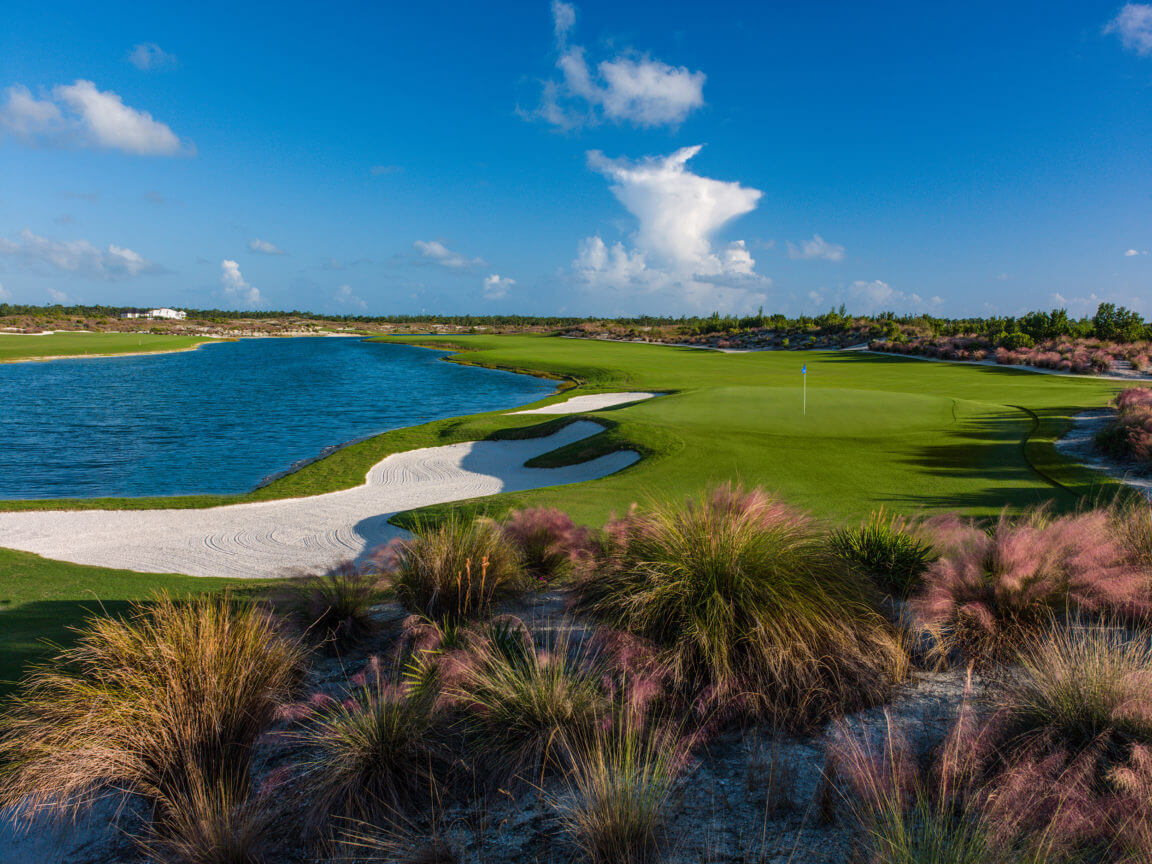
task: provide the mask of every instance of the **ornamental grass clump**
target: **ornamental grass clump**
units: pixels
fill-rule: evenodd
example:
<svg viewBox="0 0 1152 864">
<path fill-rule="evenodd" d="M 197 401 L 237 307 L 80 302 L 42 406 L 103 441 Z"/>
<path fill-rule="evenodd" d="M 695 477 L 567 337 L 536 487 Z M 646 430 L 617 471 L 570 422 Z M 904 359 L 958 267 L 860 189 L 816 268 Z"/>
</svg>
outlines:
<svg viewBox="0 0 1152 864">
<path fill-rule="evenodd" d="M 363 672 L 352 678 L 349 695 L 341 700 L 317 695 L 294 713 L 300 723 L 286 736 L 306 754 L 297 766 L 302 786 L 311 792 L 313 819 L 317 824 L 332 815 L 370 820 L 387 813 L 400 812 L 433 801 L 435 777 L 443 762 L 437 701 L 433 693 L 412 693 L 404 683 L 394 683 L 382 665 L 374 657 Z"/>
<path fill-rule="evenodd" d="M 886 514 L 882 508 L 871 513 L 866 521 L 857 526 L 838 529 L 830 536 L 830 545 L 838 556 L 856 567 L 884 592 L 897 597 L 905 597 L 919 586 L 922 575 L 936 557 L 933 546 L 904 517 Z"/>
<path fill-rule="evenodd" d="M 859 575 L 836 560 L 811 520 L 758 489 L 720 486 L 680 504 L 659 504 L 647 512 L 636 511 L 606 527 L 594 564 L 576 586 L 575 607 L 612 627 L 655 643 L 674 686 L 704 709 L 725 709 L 768 718 L 781 726 L 800 728 L 850 708 L 879 702 L 905 673 L 906 656 L 899 638 L 872 601 L 872 589 Z"/>
<path fill-rule="evenodd" d="M 75 813 L 107 795 L 137 795 L 151 806 L 153 844 L 157 840 L 179 842 L 198 823 L 209 833 L 219 827 L 216 817 L 241 812 L 248 797 L 252 745 L 272 720 L 278 705 L 290 697 L 300 681 L 305 654 L 298 644 L 280 634 L 274 621 L 258 608 L 220 595 L 179 602 L 164 596 L 152 604 L 136 604 L 127 618 L 96 617 L 79 629 L 76 643 L 30 674 L 0 716 L 0 804 L 26 812 Z"/>
<path fill-rule="evenodd" d="M 1152 469 L 1152 388 L 1136 387 L 1123 390 L 1115 399 L 1116 413 L 1106 425 L 1096 434 L 1096 445 L 1103 451 L 1114 458 L 1135 463 L 1142 468 Z"/>
<path fill-rule="evenodd" d="M 1053 519 L 1043 511 L 1035 511 L 1017 520 L 1004 514 L 988 530 L 957 520 L 940 520 L 935 524 L 941 557 L 924 574 L 922 591 L 913 599 L 913 609 L 925 629 L 934 635 L 942 658 L 957 651 L 971 661 L 986 663 L 1012 659 L 1025 642 L 1047 628 L 1054 618 L 1073 612 L 1082 615 L 1119 615 L 1140 618 L 1149 614 L 1149 572 L 1133 562 L 1106 511 L 1092 511 Z"/>
<path fill-rule="evenodd" d="M 563 511 L 553 508 L 530 508 L 511 512 L 501 525 L 504 532 L 520 551 L 528 574 L 542 580 L 552 580 L 569 574 L 584 545 L 584 534 Z"/>
<path fill-rule="evenodd" d="M 585 737 L 565 737 L 571 767 L 568 774 L 566 793 L 554 800 L 561 826 L 592 864 L 649 864 L 659 859 L 664 842 L 669 801 L 686 760 L 687 744 L 673 729 L 663 725 L 648 723 L 628 713 L 607 716 Z"/>
<path fill-rule="evenodd" d="M 567 628 L 548 632 L 537 646 L 528 630 L 516 625 L 492 631 L 463 655 L 447 696 L 464 709 L 469 737 L 482 764 L 491 767 L 500 778 L 516 776 L 536 782 L 542 773 L 563 766 L 565 754 L 564 741 L 587 738 L 600 718 L 606 715 L 610 703 L 602 682 L 606 672 L 586 650 L 573 645 Z"/>
<path fill-rule="evenodd" d="M 320 574 L 302 576 L 286 580 L 273 591 L 273 604 L 285 612 L 306 634 L 307 638 L 328 653 L 340 653 L 354 646 L 370 635 L 378 626 L 371 610 L 380 600 L 379 578 L 373 570 L 362 568 L 347 560 Z"/>
<path fill-rule="evenodd" d="M 420 524 L 415 527 L 411 538 L 393 541 L 380 556 L 401 604 L 409 611 L 435 621 L 459 622 L 487 616 L 496 601 L 525 590 L 528 584 L 521 554 L 498 524 L 487 518 L 470 520 L 454 514 L 436 525 Z"/>
</svg>

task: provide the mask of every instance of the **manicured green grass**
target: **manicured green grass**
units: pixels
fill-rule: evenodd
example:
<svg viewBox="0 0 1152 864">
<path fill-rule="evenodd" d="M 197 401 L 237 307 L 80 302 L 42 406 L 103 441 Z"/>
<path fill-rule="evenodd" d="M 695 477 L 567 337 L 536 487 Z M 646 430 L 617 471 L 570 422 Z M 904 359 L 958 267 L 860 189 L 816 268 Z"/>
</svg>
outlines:
<svg viewBox="0 0 1152 864">
<path fill-rule="evenodd" d="M 71 641 L 71 628 L 91 614 L 106 611 L 113 614 L 125 611 L 132 600 L 148 599 L 163 589 L 174 596 L 213 591 L 235 586 L 240 590 L 250 590 L 260 585 L 249 580 L 199 578 L 173 574 L 148 574 L 80 565 L 47 559 L 28 553 L 0 548 L 0 696 L 8 690 L 26 665 L 42 658 L 51 651 L 51 644 L 63 645 Z"/>
<path fill-rule="evenodd" d="M 483 499 L 436 510 L 554 506 L 569 512 L 577 522 L 597 523 L 651 497 L 681 499 L 707 485 L 728 480 L 763 486 L 815 515 L 855 522 L 880 506 L 897 513 L 949 510 L 984 516 L 1049 500 L 1059 509 L 1072 507 L 1082 494 L 1106 494 L 1116 486 L 1060 457 L 1052 445 L 1077 411 L 1105 405 L 1120 388 L 1116 382 L 1042 375 L 1006 368 L 929 363 L 907 358 L 838 352 L 768 352 L 729 354 L 682 348 L 530 336 L 403 337 L 394 341 L 467 349 L 456 361 L 568 378 L 577 385 L 545 402 L 587 393 L 648 389 L 671 395 L 590 415 L 609 427 L 605 433 L 538 458 L 540 467 L 578 461 L 629 446 L 646 458 L 621 473 L 594 482 Z M 77 622 L 82 607 L 95 608 L 98 598 L 114 605 L 162 586 L 178 590 L 215 588 L 211 581 L 84 568 L 0 550 L 0 596 L 22 613 L 0 612 L 0 678 L 12 678 L 43 636 L 60 639 L 64 625 Z M 371 466 L 392 452 L 491 437 L 546 433 L 571 418 L 487 413 L 395 430 L 343 449 L 255 492 L 234 496 L 0 502 L 0 509 L 57 509 L 63 507 L 195 507 L 319 494 L 360 484 Z M 801 413 L 800 366 L 808 365 L 807 415 Z M 6 337 L 31 342 L 54 337 Z"/>
<path fill-rule="evenodd" d="M 186 350 L 200 344 L 220 340 L 196 336 L 140 334 L 134 333 L 78 333 L 56 333 L 40 336 L 0 334 L 0 362 L 9 362 L 28 359 L 44 359 L 58 357 L 163 352 Z"/>
</svg>

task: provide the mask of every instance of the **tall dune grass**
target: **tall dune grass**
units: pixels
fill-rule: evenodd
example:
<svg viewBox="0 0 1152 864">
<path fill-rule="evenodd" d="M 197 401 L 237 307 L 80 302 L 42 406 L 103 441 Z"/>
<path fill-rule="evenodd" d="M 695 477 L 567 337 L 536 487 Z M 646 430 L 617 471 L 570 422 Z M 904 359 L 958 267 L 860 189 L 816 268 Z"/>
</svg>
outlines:
<svg viewBox="0 0 1152 864">
<path fill-rule="evenodd" d="M 136 605 L 126 618 L 96 617 L 79 630 L 76 644 L 30 674 L 0 717 L 0 802 L 24 812 L 74 813 L 106 795 L 138 795 L 152 805 L 155 836 L 174 842 L 195 841 L 186 834 L 199 824 L 205 834 L 221 830 L 219 819 L 231 819 L 248 797 L 252 744 L 272 720 L 278 704 L 292 695 L 300 680 L 304 654 L 296 642 L 284 637 L 264 611 L 220 595 L 180 602 L 164 597 L 153 604 Z"/>
<path fill-rule="evenodd" d="M 905 597 L 918 587 L 923 574 L 936 557 L 933 547 L 908 520 L 898 515 L 886 514 L 882 508 L 871 513 L 866 521 L 858 526 L 836 529 L 829 538 L 834 552 L 845 561 L 858 568 L 883 591 L 897 597 Z"/>
<path fill-rule="evenodd" d="M 529 575 L 544 580 L 552 580 L 568 575 L 582 552 L 585 544 L 586 531 L 577 527 L 566 513 L 554 508 L 528 508 L 511 512 L 501 524 L 503 531 L 519 550 Z"/>
<path fill-rule="evenodd" d="M 372 633 L 376 626 L 371 609 L 380 600 L 379 577 L 372 568 L 362 568 L 347 560 L 319 574 L 304 575 L 285 580 L 272 591 L 273 603 L 299 625 L 309 639 L 328 653 L 340 653 L 355 645 Z"/>
<path fill-rule="evenodd" d="M 521 554 L 495 522 L 485 518 L 469 520 L 458 515 L 452 515 L 436 525 L 417 524 L 411 538 L 393 541 L 376 556 L 388 575 L 401 603 L 410 611 L 436 621 L 458 622 L 486 616 L 497 601 L 526 589 L 527 582 Z"/>
<path fill-rule="evenodd" d="M 658 504 L 647 513 L 635 512 L 608 527 L 594 567 L 577 584 L 575 608 L 619 630 L 650 640 L 658 647 L 676 685 L 703 704 L 767 717 L 784 726 L 799 727 L 851 708 L 879 701 L 905 672 L 906 657 L 898 637 L 872 603 L 870 587 L 857 575 L 837 563 L 811 520 L 760 491 L 721 485 L 681 504 Z"/>
</svg>

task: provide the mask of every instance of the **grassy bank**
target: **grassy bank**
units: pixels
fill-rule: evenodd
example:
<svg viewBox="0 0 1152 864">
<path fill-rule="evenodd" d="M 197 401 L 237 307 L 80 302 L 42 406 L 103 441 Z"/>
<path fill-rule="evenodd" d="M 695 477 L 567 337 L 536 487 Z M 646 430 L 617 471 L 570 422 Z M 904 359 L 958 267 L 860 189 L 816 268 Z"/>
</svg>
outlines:
<svg viewBox="0 0 1152 864">
<path fill-rule="evenodd" d="M 253 583 L 243 580 L 205 579 L 173 574 L 150 574 L 80 565 L 47 559 L 28 553 L 0 548 L 0 695 L 6 692 L 25 666 L 45 656 L 51 644 L 65 644 L 71 641 L 71 628 L 93 613 L 104 612 L 116 614 L 127 609 L 131 601 L 148 599 L 161 589 L 176 595 L 211 592 L 235 585 L 250 589 Z"/>
<path fill-rule="evenodd" d="M 62 332 L 40 336 L 0 334 L 0 363 L 70 357 L 124 355 L 147 353 L 161 353 L 188 350 L 206 342 L 212 342 L 220 340 L 197 336 L 143 334 L 133 333 L 80 333 Z"/>
</svg>

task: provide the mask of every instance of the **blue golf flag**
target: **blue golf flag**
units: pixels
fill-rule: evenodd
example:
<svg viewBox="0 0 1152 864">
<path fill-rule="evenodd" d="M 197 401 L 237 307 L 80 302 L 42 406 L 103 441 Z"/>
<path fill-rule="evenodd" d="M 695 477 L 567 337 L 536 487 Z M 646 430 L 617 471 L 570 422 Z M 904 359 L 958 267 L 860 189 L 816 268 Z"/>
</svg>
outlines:
<svg viewBox="0 0 1152 864">
<path fill-rule="evenodd" d="M 806 374 L 806 365 L 805 363 L 802 367 L 802 371 L 801 369 L 802 374 Z"/>
</svg>

